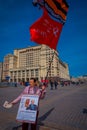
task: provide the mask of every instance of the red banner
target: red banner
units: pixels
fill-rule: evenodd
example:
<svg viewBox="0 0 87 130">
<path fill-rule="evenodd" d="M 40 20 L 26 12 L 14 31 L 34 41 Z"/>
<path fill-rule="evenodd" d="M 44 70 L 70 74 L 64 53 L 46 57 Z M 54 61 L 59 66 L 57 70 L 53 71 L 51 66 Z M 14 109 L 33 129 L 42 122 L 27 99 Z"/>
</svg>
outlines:
<svg viewBox="0 0 87 130">
<path fill-rule="evenodd" d="M 37 3 L 42 9 L 42 7 L 45 8 L 48 13 L 52 16 L 57 19 L 63 24 L 65 23 L 68 11 L 69 7 L 68 2 L 67 4 L 66 0 L 33 0 L 33 5 L 36 6 L 37 6 Z"/>
<path fill-rule="evenodd" d="M 50 18 L 47 12 L 44 10 L 44 13 L 42 17 L 33 24 L 30 28 L 30 30 L 31 40 L 37 43 L 42 44 L 48 45 L 50 48 L 55 49 L 56 49 L 57 44 L 60 36 L 61 30 L 62 32 L 62 26 L 64 26 L 60 23 Z"/>
</svg>

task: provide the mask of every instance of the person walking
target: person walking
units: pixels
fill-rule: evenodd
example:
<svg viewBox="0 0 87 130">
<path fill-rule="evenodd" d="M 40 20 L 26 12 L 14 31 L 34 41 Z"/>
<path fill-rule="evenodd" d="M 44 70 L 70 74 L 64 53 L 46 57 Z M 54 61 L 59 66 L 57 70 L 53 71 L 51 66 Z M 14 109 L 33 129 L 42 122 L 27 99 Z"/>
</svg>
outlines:
<svg viewBox="0 0 87 130">
<path fill-rule="evenodd" d="M 57 89 L 58 83 L 55 79 L 54 83 L 55 89 Z"/>
<path fill-rule="evenodd" d="M 52 91 L 53 89 L 53 79 L 50 79 L 49 81 L 51 88 Z"/>
</svg>

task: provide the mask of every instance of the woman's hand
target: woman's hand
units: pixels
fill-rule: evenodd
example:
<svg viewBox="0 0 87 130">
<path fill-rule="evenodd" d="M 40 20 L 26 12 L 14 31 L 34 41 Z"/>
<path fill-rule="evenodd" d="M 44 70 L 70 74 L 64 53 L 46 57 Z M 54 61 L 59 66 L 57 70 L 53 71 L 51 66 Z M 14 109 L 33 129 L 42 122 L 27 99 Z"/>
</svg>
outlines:
<svg viewBox="0 0 87 130">
<path fill-rule="evenodd" d="M 14 105 L 13 104 L 8 102 L 9 101 L 5 101 L 3 105 L 4 108 L 10 108 Z"/>
</svg>

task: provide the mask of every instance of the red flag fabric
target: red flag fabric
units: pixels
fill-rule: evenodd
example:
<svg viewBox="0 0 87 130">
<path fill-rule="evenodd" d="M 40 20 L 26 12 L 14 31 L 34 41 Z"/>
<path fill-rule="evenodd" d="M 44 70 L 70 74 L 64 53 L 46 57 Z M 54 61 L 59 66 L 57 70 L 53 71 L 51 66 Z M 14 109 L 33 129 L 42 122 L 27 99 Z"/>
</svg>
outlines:
<svg viewBox="0 0 87 130">
<path fill-rule="evenodd" d="M 38 5 L 45 8 L 50 15 L 57 19 L 63 24 L 65 23 L 68 11 L 69 7 L 68 2 L 67 4 L 66 0 L 33 0 L 33 4 L 35 5 L 39 4 Z"/>
<path fill-rule="evenodd" d="M 49 17 L 48 13 L 44 10 L 44 13 L 42 17 L 33 24 L 30 28 L 31 41 L 33 41 L 40 44 L 44 44 L 49 46 L 51 48 L 56 50 L 57 45 L 60 35 L 60 34 L 62 30 L 62 26 L 64 26 L 60 23 L 56 21 L 55 21 Z"/>
</svg>

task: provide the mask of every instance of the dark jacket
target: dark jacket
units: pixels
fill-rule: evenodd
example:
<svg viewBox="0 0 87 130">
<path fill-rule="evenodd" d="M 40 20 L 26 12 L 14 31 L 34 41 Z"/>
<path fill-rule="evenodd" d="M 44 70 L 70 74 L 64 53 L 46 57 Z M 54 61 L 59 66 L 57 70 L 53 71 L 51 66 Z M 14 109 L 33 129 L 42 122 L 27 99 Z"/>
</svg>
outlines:
<svg viewBox="0 0 87 130">
<path fill-rule="evenodd" d="M 31 104 L 25 109 L 28 110 L 37 110 L 37 105 L 33 104 Z"/>
</svg>

